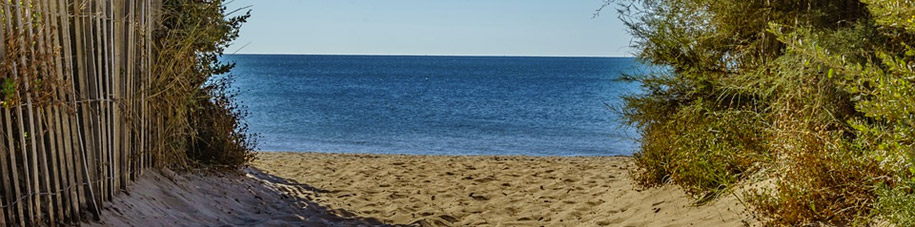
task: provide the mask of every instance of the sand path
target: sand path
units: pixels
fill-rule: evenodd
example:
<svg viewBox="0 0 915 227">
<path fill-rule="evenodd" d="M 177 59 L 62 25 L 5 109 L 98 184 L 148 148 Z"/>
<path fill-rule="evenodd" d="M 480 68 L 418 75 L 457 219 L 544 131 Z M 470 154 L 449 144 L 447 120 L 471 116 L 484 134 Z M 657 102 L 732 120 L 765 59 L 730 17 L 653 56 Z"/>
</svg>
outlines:
<svg viewBox="0 0 915 227">
<path fill-rule="evenodd" d="M 286 183 L 277 186 L 291 195 L 325 206 L 336 215 L 376 219 L 389 224 L 409 224 L 427 226 L 743 226 L 751 222 L 734 196 L 728 196 L 701 207 L 695 207 L 687 196 L 673 186 L 638 191 L 628 177 L 629 159 L 625 157 L 520 157 L 452 156 L 366 155 L 306 153 L 261 153 L 253 164 L 255 168 L 285 179 Z"/>
<path fill-rule="evenodd" d="M 325 207 L 280 191 L 276 184 L 287 185 L 285 181 L 253 169 L 246 169 L 244 173 L 216 175 L 212 173 L 178 174 L 168 171 L 151 171 L 146 173 L 136 182 L 130 185 L 127 192 L 119 195 L 102 209 L 101 220 L 82 224 L 90 226 L 135 226 L 144 227 L 173 226 L 374 226 L 384 224 L 377 220 L 352 216 L 344 217 Z"/>
</svg>

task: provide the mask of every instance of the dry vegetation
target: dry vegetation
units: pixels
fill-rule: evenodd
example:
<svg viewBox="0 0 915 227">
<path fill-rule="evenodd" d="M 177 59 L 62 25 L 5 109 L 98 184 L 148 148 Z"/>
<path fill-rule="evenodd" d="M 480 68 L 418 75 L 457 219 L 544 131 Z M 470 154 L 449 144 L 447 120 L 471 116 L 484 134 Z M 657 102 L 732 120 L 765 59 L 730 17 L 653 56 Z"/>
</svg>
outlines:
<svg viewBox="0 0 915 227">
<path fill-rule="evenodd" d="M 866 225 L 880 218 L 904 227 L 915 224 L 913 187 L 915 183 L 915 74 L 915 51 L 910 45 L 915 43 L 915 4 L 912 0 L 774 1 L 636 0 L 621 3 L 622 17 L 636 38 L 635 45 L 643 62 L 657 66 L 658 70 L 627 78 L 641 83 L 646 93 L 628 97 L 622 109 L 630 122 L 642 131 L 642 150 L 634 155 L 639 168 L 634 174 L 641 185 L 651 187 L 668 183 L 677 184 L 702 202 L 730 190 L 736 183 L 749 181 L 751 175 L 774 180 L 774 186 L 745 195 L 760 219 L 771 225 Z"/>
<path fill-rule="evenodd" d="M 66 224 L 86 218 L 97 218 L 102 203 L 109 201 L 149 167 L 168 167 L 179 169 L 206 166 L 236 168 L 252 159 L 254 142 L 242 120 L 245 111 L 235 103 L 227 74 L 233 65 L 221 62 L 219 58 L 231 41 L 237 37 L 239 28 L 249 15 L 229 15 L 222 1 L 168 0 L 117 1 L 113 0 L 24 0 L 0 2 L 0 139 L 0 224 L 21 226 Z"/>
<path fill-rule="evenodd" d="M 163 113 L 161 124 L 165 124 L 168 138 L 160 139 L 158 145 L 175 154 L 163 153 L 161 158 L 170 160 L 166 162 L 173 167 L 185 167 L 189 164 L 206 164 L 211 166 L 238 167 L 253 159 L 253 152 L 256 138 L 247 132 L 247 125 L 242 121 L 248 112 L 234 100 L 237 91 L 232 89 L 229 71 L 234 67 L 234 63 L 227 63 L 219 60 L 225 49 L 238 35 L 238 30 L 251 14 L 230 15 L 239 11 L 229 12 L 220 0 L 213 1 L 165 0 L 163 7 L 162 27 L 154 33 L 155 46 L 158 51 L 153 67 L 152 92 L 149 102 L 153 112 Z"/>
</svg>

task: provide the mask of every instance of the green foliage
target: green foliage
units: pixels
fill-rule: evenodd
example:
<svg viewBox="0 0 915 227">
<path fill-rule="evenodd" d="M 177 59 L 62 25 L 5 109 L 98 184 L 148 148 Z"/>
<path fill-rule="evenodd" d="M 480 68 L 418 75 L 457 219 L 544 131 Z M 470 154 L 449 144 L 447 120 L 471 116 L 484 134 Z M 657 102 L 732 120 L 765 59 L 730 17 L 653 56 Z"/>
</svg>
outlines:
<svg viewBox="0 0 915 227">
<path fill-rule="evenodd" d="M 915 190 L 915 181 L 911 181 L 903 185 L 898 185 L 892 188 L 886 185 L 880 185 L 878 192 L 880 200 L 876 204 L 878 212 L 884 215 L 887 220 L 899 226 L 915 226 L 915 196 L 912 195 L 912 191 Z"/>
<path fill-rule="evenodd" d="M 170 153 L 161 158 L 174 167 L 185 167 L 195 163 L 199 163 L 225 167 L 238 167 L 253 159 L 254 136 L 247 133 L 247 125 L 241 120 L 246 114 L 244 108 L 236 103 L 234 98 L 235 92 L 230 89 L 230 77 L 215 78 L 229 72 L 235 64 L 220 61 L 221 56 L 232 40 L 238 37 L 239 29 L 251 13 L 231 17 L 222 0 L 206 1 L 182 0 L 164 0 L 163 5 L 163 16 L 161 26 L 153 35 L 157 55 L 151 85 L 152 94 L 149 101 L 152 112 L 158 115 L 158 123 L 164 124 L 169 137 L 158 141 L 157 146 Z"/>
<path fill-rule="evenodd" d="M 254 159 L 254 152 L 256 141 L 255 135 L 247 134 L 247 126 L 242 120 L 249 114 L 235 100 L 236 91 L 230 88 L 232 81 L 231 77 L 226 77 L 215 80 L 203 88 L 211 100 L 201 100 L 201 106 L 190 115 L 191 121 L 197 130 L 196 136 L 190 141 L 191 147 L 188 153 L 190 157 L 203 163 L 223 167 L 236 167 L 246 164 Z"/>
<path fill-rule="evenodd" d="M 676 116 L 680 118 L 672 122 L 677 122 L 675 131 L 680 133 L 669 138 L 675 142 L 671 148 L 677 162 L 671 163 L 670 174 L 672 182 L 682 186 L 688 194 L 695 195 L 702 201 L 711 198 L 727 189 L 726 187 L 744 178 L 744 174 L 754 166 L 752 160 L 759 159 L 762 154 L 755 152 L 761 150 L 758 136 L 759 128 L 757 114 L 746 111 L 709 111 L 703 108 L 703 104 L 694 104 L 681 110 Z"/>
<path fill-rule="evenodd" d="M 636 179 L 646 186 L 660 185 L 669 181 L 682 186 L 687 193 L 703 201 L 712 198 L 727 189 L 727 187 L 743 178 L 745 173 L 753 167 L 753 160 L 761 158 L 764 154 L 758 153 L 762 146 L 759 135 L 762 121 L 756 113 L 737 109 L 713 111 L 716 101 L 708 101 L 700 99 L 688 106 L 680 108 L 677 112 L 667 114 L 664 123 L 649 124 L 652 128 L 642 128 L 654 136 L 664 132 L 663 136 L 644 137 L 655 141 L 643 141 L 643 150 L 633 156 L 636 162 L 644 171 L 635 172 Z M 636 112 L 626 112 L 627 116 L 637 117 L 655 114 L 662 116 L 658 113 Z M 656 105 L 649 100 L 637 100 L 631 97 L 628 104 L 632 105 L 638 103 Z M 628 110 L 646 110 L 629 107 Z"/>
<path fill-rule="evenodd" d="M 620 11 L 636 40 L 635 45 L 643 62 L 665 68 L 664 72 L 629 78 L 641 83 L 646 92 L 627 98 L 623 111 L 629 122 L 641 129 L 643 149 L 633 156 L 639 168 L 633 172 L 636 180 L 646 187 L 672 182 L 700 200 L 723 192 L 759 169 L 768 169 L 765 174 L 776 183 L 771 189 L 751 192 L 749 202 L 762 220 L 771 225 L 862 224 L 876 215 L 907 227 L 914 219 L 910 206 L 915 195 L 911 187 L 915 181 L 915 108 L 915 51 L 909 44 L 915 43 L 915 2 L 910 0 L 776 1 L 634 0 Z"/>
</svg>

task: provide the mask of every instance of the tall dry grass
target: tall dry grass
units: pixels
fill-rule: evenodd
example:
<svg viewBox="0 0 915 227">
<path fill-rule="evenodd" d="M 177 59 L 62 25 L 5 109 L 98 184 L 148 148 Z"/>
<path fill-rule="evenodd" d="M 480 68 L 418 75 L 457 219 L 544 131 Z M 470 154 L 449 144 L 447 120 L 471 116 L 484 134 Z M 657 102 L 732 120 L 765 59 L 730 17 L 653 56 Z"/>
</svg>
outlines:
<svg viewBox="0 0 915 227">
<path fill-rule="evenodd" d="M 148 102 L 152 112 L 157 114 L 153 122 L 164 130 L 165 138 L 158 138 L 154 148 L 160 150 L 160 159 L 164 165 L 181 168 L 201 164 L 225 166 L 241 166 L 252 159 L 256 138 L 247 132 L 247 125 L 242 121 L 246 113 L 243 106 L 239 106 L 234 98 L 236 93 L 231 87 L 231 77 L 224 77 L 234 67 L 234 63 L 221 62 L 220 58 L 225 50 L 238 35 L 238 31 L 250 14 L 231 16 L 221 1 L 165 0 L 163 4 L 162 28 L 154 32 L 155 48 L 157 56 L 153 64 L 153 74 Z"/>
</svg>

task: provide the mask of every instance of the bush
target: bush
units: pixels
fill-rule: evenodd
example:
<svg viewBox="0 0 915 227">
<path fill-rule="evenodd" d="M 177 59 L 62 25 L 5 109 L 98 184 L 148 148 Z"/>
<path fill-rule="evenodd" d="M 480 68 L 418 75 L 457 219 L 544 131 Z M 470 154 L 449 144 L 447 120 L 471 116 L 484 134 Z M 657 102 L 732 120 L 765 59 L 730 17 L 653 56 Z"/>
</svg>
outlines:
<svg viewBox="0 0 915 227">
<path fill-rule="evenodd" d="M 226 167 L 237 167 L 246 164 L 254 159 L 254 151 L 256 143 L 256 135 L 247 134 L 247 126 L 242 120 L 247 116 L 247 112 L 237 104 L 234 97 L 237 93 L 230 89 L 231 77 L 223 77 L 203 88 L 206 92 L 208 100 L 200 100 L 201 106 L 190 115 L 192 124 L 196 131 L 196 136 L 191 139 L 190 143 L 191 147 L 188 152 L 189 157 L 205 164 Z"/>
<path fill-rule="evenodd" d="M 915 42 L 915 2 L 908 0 L 703 1 L 697 0 L 667 1 L 635 0 L 622 7 L 623 17 L 635 37 L 640 61 L 669 70 L 664 73 L 631 77 L 641 83 L 646 92 L 626 98 L 624 112 L 629 122 L 641 129 L 642 149 L 633 156 L 639 168 L 633 172 L 640 185 L 652 187 L 671 181 L 701 201 L 714 197 L 761 169 L 775 184 L 770 189 L 749 193 L 749 204 L 764 222 L 771 225 L 868 224 L 877 216 L 903 226 L 909 226 L 915 218 L 911 209 L 915 179 L 915 67 L 915 50 L 907 45 Z"/>
<path fill-rule="evenodd" d="M 238 167 L 252 160 L 256 142 L 255 137 L 247 132 L 247 126 L 243 119 L 247 114 L 242 106 L 238 105 L 234 98 L 237 91 L 231 90 L 231 76 L 226 76 L 235 64 L 220 61 L 223 52 L 238 35 L 239 27 L 250 17 L 250 12 L 232 17 L 221 0 L 206 1 L 184 0 L 165 0 L 162 7 L 163 15 L 161 26 L 154 33 L 154 46 L 157 54 L 151 84 L 152 95 L 149 101 L 152 114 L 157 115 L 154 123 L 167 125 L 165 134 L 169 137 L 155 140 L 157 148 L 168 152 L 161 158 L 164 164 L 176 168 L 184 168 L 199 164 L 204 164 L 222 167 Z"/>
<path fill-rule="evenodd" d="M 684 107 L 663 125 L 657 125 L 652 134 L 664 133 L 664 137 L 656 136 L 646 137 L 660 141 L 643 141 L 643 150 L 634 156 L 636 164 L 641 167 L 633 176 L 645 186 L 655 186 L 669 181 L 681 186 L 689 194 L 694 196 L 701 201 L 706 201 L 725 191 L 731 185 L 744 178 L 753 167 L 754 160 L 763 159 L 762 150 L 759 136 L 760 122 L 755 113 L 737 110 L 723 111 L 709 111 L 703 101 L 697 101 L 692 105 Z"/>
</svg>

